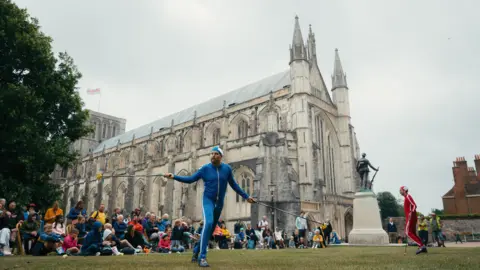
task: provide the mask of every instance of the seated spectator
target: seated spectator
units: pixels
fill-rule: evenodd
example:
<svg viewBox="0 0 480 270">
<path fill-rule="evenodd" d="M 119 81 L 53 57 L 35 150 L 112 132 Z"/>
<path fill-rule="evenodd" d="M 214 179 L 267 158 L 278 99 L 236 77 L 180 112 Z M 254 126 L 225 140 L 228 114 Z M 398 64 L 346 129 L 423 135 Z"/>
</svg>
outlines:
<svg viewBox="0 0 480 270">
<path fill-rule="evenodd" d="M 120 208 L 116 207 L 114 210 L 114 211 L 111 217 L 112 221 L 111 222 L 113 226 L 114 226 L 118 219 L 118 216 L 122 214 L 121 213 Z"/>
<path fill-rule="evenodd" d="M 62 246 L 63 249 L 67 255 L 74 254 L 78 254 L 80 251 L 80 247 L 77 242 L 77 237 L 78 239 L 79 232 L 77 229 L 73 228 L 69 234 L 64 238 Z"/>
<path fill-rule="evenodd" d="M 58 203 L 56 200 L 53 204 L 52 208 L 47 209 L 47 210 L 44 217 L 45 224 L 53 224 L 56 220 L 57 216 L 63 216 L 63 210 L 59 208 Z"/>
<path fill-rule="evenodd" d="M 291 237 L 290 235 L 290 238 L 288 246 L 290 248 L 296 248 L 296 245 L 293 234 Z"/>
<path fill-rule="evenodd" d="M 274 239 L 275 243 L 274 243 L 277 249 L 282 248 L 283 250 L 284 246 L 284 240 L 282 236 L 282 231 L 277 228 L 276 227 L 274 235 Z"/>
<path fill-rule="evenodd" d="M 313 243 L 312 248 L 325 248 L 323 236 L 321 235 L 319 230 L 316 230 L 313 239 Z"/>
<path fill-rule="evenodd" d="M 117 220 L 113 225 L 115 236 L 120 239 L 124 239 L 125 237 L 125 233 L 127 229 L 127 225 L 124 221 L 124 218 L 121 214 L 117 216 Z"/>
<path fill-rule="evenodd" d="M 56 216 L 55 222 L 52 225 L 52 232 L 58 235 L 63 239 L 66 235 L 65 233 L 64 220 L 63 216 Z"/>
<path fill-rule="evenodd" d="M 105 205 L 101 203 L 98 209 L 99 210 L 94 211 L 90 217 L 89 220 L 91 220 L 98 221 L 102 223 L 102 225 L 106 223 L 106 215 L 104 211 L 105 211 Z"/>
<path fill-rule="evenodd" d="M 124 239 L 120 239 L 115 236 L 114 232 L 109 229 L 105 229 L 103 232 L 103 238 L 104 242 L 109 241 L 110 242 L 109 246 L 113 247 L 113 246 L 117 247 L 117 248 L 119 252 L 123 252 L 125 248 L 128 248 L 135 252 L 135 248 L 128 241 Z M 121 255 L 114 251 L 113 251 L 115 255 Z M 126 252 L 124 253 L 128 253 L 130 252 Z"/>
<path fill-rule="evenodd" d="M 185 231 L 183 225 L 182 227 L 181 219 L 180 221 L 179 219 L 175 221 L 172 233 L 171 234 L 171 245 L 170 250 L 173 252 L 182 252 L 184 251 L 184 247 L 182 246 L 181 242 L 183 238 L 184 232 Z"/>
<path fill-rule="evenodd" d="M 239 228 L 239 232 L 235 237 L 235 241 L 234 246 L 236 247 L 245 249 L 246 243 L 247 245 L 247 240 L 245 235 L 244 228 L 242 227 Z"/>
<path fill-rule="evenodd" d="M 52 232 L 52 225 L 50 224 L 45 224 L 44 227 L 44 232 L 41 232 L 40 235 L 31 251 L 32 255 L 35 256 L 44 256 L 48 254 L 49 253 L 53 252 L 62 245 L 60 237 L 56 234 Z"/>
<path fill-rule="evenodd" d="M 165 232 L 168 225 L 171 225 L 168 214 L 164 214 L 160 220 L 158 221 L 157 221 L 156 225 L 158 229 L 159 232 Z"/>
<path fill-rule="evenodd" d="M 336 231 L 334 230 L 332 231 L 332 235 L 331 242 L 333 242 L 335 244 L 340 244 L 341 242 L 341 241 Z"/>
<path fill-rule="evenodd" d="M 77 220 L 78 222 L 78 217 L 81 216 L 86 217 L 86 211 L 84 208 L 83 201 L 79 200 L 75 206 L 76 207 L 72 207 L 67 215 L 67 224 L 76 224 Z"/>
<path fill-rule="evenodd" d="M 4 200 L 3 198 L 0 202 L 0 252 L 4 255 L 11 255 L 10 244 L 10 240 L 11 234 L 9 226 L 9 217 L 6 210 L 3 204 Z"/>
<path fill-rule="evenodd" d="M 103 230 L 108 230 L 106 229 L 110 230 L 114 235 L 115 233 L 115 229 L 114 231 L 113 227 L 111 223 L 105 223 L 103 226 Z"/>
<path fill-rule="evenodd" d="M 157 251 L 163 253 L 171 253 L 171 252 L 170 248 L 171 244 L 170 236 L 166 233 L 165 232 L 162 236 L 160 241 L 158 245 Z"/>
<path fill-rule="evenodd" d="M 125 235 L 125 240 L 127 240 L 131 245 L 137 249 L 137 251 L 142 249 L 146 247 L 149 248 L 152 246 L 144 239 L 142 231 L 144 230 L 140 224 L 137 224 L 141 227 L 135 227 L 140 230 L 133 229 L 136 228 L 132 225 L 127 226 L 127 232 Z"/>
<path fill-rule="evenodd" d="M 10 240 L 14 245 L 16 242 L 17 233 L 19 233 L 17 228 L 17 224 L 23 222 L 24 218 L 23 212 L 19 209 L 16 206 L 16 205 L 15 201 L 11 201 L 8 206 L 7 212 L 6 212 L 9 217 L 8 220 L 9 228 L 11 233 L 10 234 Z"/>
<path fill-rule="evenodd" d="M 33 247 L 38 236 L 38 232 L 40 228 L 40 224 L 36 219 L 36 215 L 34 214 L 30 214 L 25 222 L 23 222 L 20 228 L 20 232 L 22 235 L 23 240 L 24 250 L 27 255 L 31 255 L 31 247 Z"/>
<path fill-rule="evenodd" d="M 145 223 L 145 232 L 148 237 L 151 240 L 149 241 L 158 240 L 159 237 L 158 232 L 159 230 L 157 226 L 156 225 L 156 217 L 154 214 L 150 214 L 149 218 Z"/>
<path fill-rule="evenodd" d="M 246 236 L 248 240 L 248 241 L 252 241 L 254 242 L 253 245 L 255 247 L 257 246 L 258 238 L 257 238 L 255 230 L 251 227 L 251 224 L 247 224 L 247 228 L 245 232 Z"/>
<path fill-rule="evenodd" d="M 83 239 L 86 235 L 87 234 L 85 221 L 86 221 L 85 217 L 83 216 L 78 216 L 77 220 L 74 225 L 75 228 L 79 231 L 78 238 L 78 242 L 81 243 L 82 243 Z M 73 226 L 73 223 L 72 224 Z"/>
<path fill-rule="evenodd" d="M 83 244 L 81 248 L 81 254 L 85 256 L 94 255 L 100 255 L 100 252 L 103 246 L 102 243 L 103 241 L 101 232 L 102 230 L 102 223 L 98 221 L 95 221 L 92 226 L 92 230 L 87 234 L 83 242 Z"/>
<path fill-rule="evenodd" d="M 265 228 L 263 232 L 262 236 L 264 240 L 264 248 L 269 248 L 267 249 L 274 248 L 275 243 L 274 236 L 272 232 L 268 226 L 265 226 Z"/>
<path fill-rule="evenodd" d="M 298 245 L 298 248 L 303 249 L 307 248 L 308 247 L 306 243 L 305 242 L 303 237 L 300 237 Z"/>
</svg>

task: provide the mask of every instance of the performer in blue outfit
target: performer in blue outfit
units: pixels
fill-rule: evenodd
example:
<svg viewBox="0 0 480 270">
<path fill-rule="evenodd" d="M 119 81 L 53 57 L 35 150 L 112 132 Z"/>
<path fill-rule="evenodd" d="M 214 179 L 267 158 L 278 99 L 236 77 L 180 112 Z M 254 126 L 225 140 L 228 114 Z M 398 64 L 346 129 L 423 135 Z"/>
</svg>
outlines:
<svg viewBox="0 0 480 270">
<path fill-rule="evenodd" d="M 255 203 L 256 201 L 251 197 L 238 185 L 233 176 L 233 172 L 231 168 L 228 164 L 222 163 L 223 152 L 221 148 L 217 146 L 212 148 L 211 159 L 211 163 L 207 164 L 203 166 L 191 176 L 180 176 L 167 173 L 163 176 L 185 183 L 193 183 L 202 178 L 204 182 L 203 211 L 204 226 L 201 235 L 200 250 L 199 252 L 194 250 L 192 261 L 198 261 L 200 267 L 207 267 L 209 266 L 206 260 L 207 246 L 215 227 L 218 222 L 224 203 L 224 199 L 228 182 L 234 191 L 240 195 L 250 203 Z"/>
</svg>

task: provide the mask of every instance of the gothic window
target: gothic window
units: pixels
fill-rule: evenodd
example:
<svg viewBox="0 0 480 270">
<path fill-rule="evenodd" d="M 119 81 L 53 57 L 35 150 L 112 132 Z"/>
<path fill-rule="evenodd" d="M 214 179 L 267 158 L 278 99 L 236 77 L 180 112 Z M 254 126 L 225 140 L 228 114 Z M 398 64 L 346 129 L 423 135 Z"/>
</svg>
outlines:
<svg viewBox="0 0 480 270">
<path fill-rule="evenodd" d="M 182 135 L 179 135 L 179 136 L 176 142 L 177 144 L 176 146 L 179 152 L 179 153 L 183 153 L 184 151 L 184 139 Z"/>
<path fill-rule="evenodd" d="M 102 138 L 104 138 L 106 137 L 107 127 L 106 122 L 104 125 L 103 123 Z"/>
<path fill-rule="evenodd" d="M 218 145 L 220 142 L 220 128 L 216 128 L 213 132 L 212 144 L 214 145 Z"/>
<path fill-rule="evenodd" d="M 251 183 L 251 177 L 245 172 L 240 175 L 240 179 L 237 180 L 241 187 L 246 193 L 251 194 L 251 189 L 250 191 Z M 241 196 L 237 194 L 236 195 L 236 202 L 239 203 L 240 201 Z M 246 199 L 242 198 L 242 202 L 245 202 L 245 200 Z"/>
<path fill-rule="evenodd" d="M 244 138 L 248 136 L 248 123 L 246 121 L 242 120 L 240 120 L 237 125 L 237 130 L 238 138 Z"/>
</svg>

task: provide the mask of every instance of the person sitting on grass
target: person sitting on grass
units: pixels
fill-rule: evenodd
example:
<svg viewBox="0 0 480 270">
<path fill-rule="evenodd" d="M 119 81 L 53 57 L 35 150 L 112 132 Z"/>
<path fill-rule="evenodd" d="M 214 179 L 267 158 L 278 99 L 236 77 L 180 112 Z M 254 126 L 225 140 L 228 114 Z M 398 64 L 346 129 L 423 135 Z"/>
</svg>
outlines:
<svg viewBox="0 0 480 270">
<path fill-rule="evenodd" d="M 235 240 L 237 242 L 240 244 L 241 248 L 245 249 L 245 247 L 247 243 L 246 237 L 244 232 L 244 228 L 242 227 L 239 228 L 239 233 L 236 235 Z"/>
<path fill-rule="evenodd" d="M 103 232 L 103 238 L 104 242 L 107 241 L 111 242 L 110 247 L 116 246 L 117 247 L 119 251 L 127 254 L 131 254 L 130 253 L 129 251 L 124 252 L 123 249 L 128 248 L 134 251 L 132 251 L 133 254 L 135 250 L 134 246 L 124 239 L 120 239 L 116 237 L 113 231 L 109 229 L 105 229 Z M 120 255 L 115 253 L 113 250 L 114 254 L 118 255 Z"/>
<path fill-rule="evenodd" d="M 77 229 L 73 228 L 69 234 L 64 238 L 63 243 L 62 245 L 63 249 L 67 255 L 76 254 L 78 254 L 80 251 L 80 247 L 78 244 L 77 240 L 79 233 L 79 231 Z"/>
<path fill-rule="evenodd" d="M 81 248 L 81 254 L 85 256 L 100 255 L 100 252 L 103 246 L 102 243 L 103 241 L 101 232 L 102 230 L 102 223 L 99 221 L 95 221 L 92 226 L 92 230 L 87 234 L 83 242 L 83 244 Z"/>
<path fill-rule="evenodd" d="M 55 220 L 52 225 L 52 232 L 58 235 L 63 239 L 66 235 L 65 232 L 64 221 L 64 217 L 62 216 L 57 216 L 56 215 Z"/>
<path fill-rule="evenodd" d="M 29 214 L 29 215 L 26 221 L 22 223 L 21 228 L 20 226 L 20 231 L 22 235 L 24 248 L 26 254 L 29 255 L 31 254 L 31 250 L 30 246 L 32 246 L 33 247 L 38 236 L 38 230 L 40 229 L 40 225 L 38 221 L 36 219 L 36 215 Z"/>
<path fill-rule="evenodd" d="M 171 253 L 171 252 L 170 248 L 171 244 L 170 236 L 166 233 L 165 232 L 162 236 L 157 248 L 157 252 L 166 253 Z"/>
<path fill-rule="evenodd" d="M 295 249 L 296 247 L 296 245 L 293 234 L 291 237 L 290 235 L 290 239 L 289 242 L 288 247 L 291 248 Z"/>
<path fill-rule="evenodd" d="M 146 247 L 151 248 L 151 244 L 147 242 L 143 236 L 142 229 L 141 225 L 136 227 L 137 228 L 138 229 L 134 229 L 135 227 L 134 225 L 129 225 L 127 228 L 127 232 L 125 235 L 125 240 L 127 240 L 136 250 L 136 252 L 141 252 L 142 249 Z"/>
<path fill-rule="evenodd" d="M 179 219 L 175 221 L 175 225 L 171 234 L 171 243 L 170 250 L 173 252 L 184 252 L 184 248 L 181 243 L 182 240 L 184 235 L 184 231 L 185 231 L 181 221 Z"/>
<path fill-rule="evenodd" d="M 325 248 L 324 239 L 323 241 L 323 236 L 321 235 L 319 230 L 316 230 L 313 239 L 313 244 L 312 248 Z"/>
<path fill-rule="evenodd" d="M 60 248 L 62 244 L 60 236 L 52 232 L 52 225 L 50 224 L 45 224 L 44 227 L 44 232 L 40 233 L 40 235 L 31 251 L 32 255 L 35 256 L 44 256 L 48 254 L 49 253 L 54 252 L 59 246 Z"/>
<path fill-rule="evenodd" d="M 303 237 L 300 237 L 298 244 L 298 248 L 301 249 L 306 249 L 308 247 L 305 242 Z"/>
<path fill-rule="evenodd" d="M 123 219 L 125 218 L 121 214 L 117 216 L 117 220 L 113 225 L 115 236 L 120 239 L 124 239 L 125 237 L 125 233 L 127 229 L 127 225 L 124 221 Z"/>
</svg>

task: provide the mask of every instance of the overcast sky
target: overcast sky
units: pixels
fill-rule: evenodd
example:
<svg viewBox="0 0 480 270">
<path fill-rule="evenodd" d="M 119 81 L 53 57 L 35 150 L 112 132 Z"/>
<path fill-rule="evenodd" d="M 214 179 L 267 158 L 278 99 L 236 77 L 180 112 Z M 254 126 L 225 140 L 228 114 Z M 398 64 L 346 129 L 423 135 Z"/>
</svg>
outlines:
<svg viewBox="0 0 480 270">
<path fill-rule="evenodd" d="M 265 77 L 288 69 L 289 49 L 293 34 L 294 16 L 298 14 L 305 40 L 310 23 L 316 35 L 318 62 L 327 86 L 331 87 L 330 75 L 333 69 L 334 49 L 338 47 L 350 90 L 351 114 L 361 148 L 373 164 L 381 167 L 375 182 L 375 191 L 390 191 L 397 197 L 400 185 L 408 185 L 422 213 L 434 208 L 443 208 L 441 198 L 452 186 L 452 161 L 458 156 L 465 156 L 472 167 L 474 154 L 480 153 L 480 125 L 478 121 L 480 93 L 479 80 L 480 44 L 478 12 L 480 1 L 422 0 L 386 1 L 382 0 L 320 1 L 247 0 L 239 1 L 182 0 L 134 1 L 106 0 L 99 1 L 29 0 L 16 0 L 18 6 L 28 8 L 31 15 L 38 18 L 44 32 L 53 38 L 54 51 L 67 51 L 74 59 L 83 75 L 80 82 L 81 94 L 88 109 L 97 110 L 100 96 L 86 96 L 86 88 L 102 88 L 100 111 L 127 119 L 127 130 L 131 129 Z"/>
</svg>

